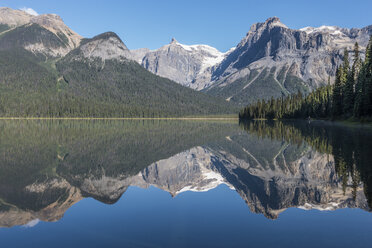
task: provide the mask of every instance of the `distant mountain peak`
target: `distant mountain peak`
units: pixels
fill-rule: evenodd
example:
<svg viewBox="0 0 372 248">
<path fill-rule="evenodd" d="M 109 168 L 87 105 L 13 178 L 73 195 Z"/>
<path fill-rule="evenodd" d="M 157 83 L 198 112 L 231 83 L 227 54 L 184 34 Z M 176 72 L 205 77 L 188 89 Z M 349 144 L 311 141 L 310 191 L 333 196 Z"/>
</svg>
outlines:
<svg viewBox="0 0 372 248">
<path fill-rule="evenodd" d="M 110 31 L 106 32 L 105 32 L 101 34 L 95 36 L 91 39 L 89 40 L 106 40 L 111 38 L 114 39 L 118 40 L 119 42 L 124 44 L 120 37 L 114 32 Z"/>
<path fill-rule="evenodd" d="M 67 39 L 68 46 L 72 49 L 76 48 L 79 45 L 82 38 L 81 36 L 72 30 L 64 23 L 62 18 L 59 15 L 55 14 L 42 14 L 44 15 L 32 16 L 34 17 L 30 20 L 32 23 L 36 23 L 52 32 L 58 36 L 64 35 Z"/>
<path fill-rule="evenodd" d="M 211 80 L 211 76 L 212 68 L 223 60 L 231 50 L 227 53 L 223 53 L 213 47 L 203 44 L 187 45 L 180 43 L 174 38 L 172 38 L 171 42 L 158 49 L 152 51 L 148 50 L 139 49 L 131 51 L 133 58 L 148 70 L 160 76 L 168 78 L 177 82 L 182 85 L 193 89 L 200 90 L 208 86 L 208 84 Z"/>
<path fill-rule="evenodd" d="M 271 17 L 266 20 L 265 23 L 273 23 L 282 22 L 279 20 L 281 19 L 275 16 L 273 17 Z"/>
<path fill-rule="evenodd" d="M 63 23 L 63 20 L 59 15 L 55 14 L 41 14 L 43 15 L 38 15 L 33 17 L 32 19 L 35 20 L 39 20 L 48 21 L 53 20 L 62 21 Z"/>
<path fill-rule="evenodd" d="M 85 39 L 79 48 L 83 57 L 92 59 L 97 58 L 102 58 L 100 59 L 105 60 L 118 59 L 116 60 L 131 59 L 132 55 L 124 43 L 116 33 L 112 32 L 106 32 L 89 39 Z"/>
<path fill-rule="evenodd" d="M 250 31 L 246 34 L 248 35 L 253 32 L 256 32 L 260 30 L 264 30 L 268 28 L 279 27 L 283 28 L 288 29 L 288 27 L 280 21 L 280 18 L 273 16 L 275 17 L 272 17 L 268 18 L 265 22 L 261 23 L 256 23 L 251 26 Z"/>
<path fill-rule="evenodd" d="M 170 43 L 170 44 L 174 44 L 178 43 L 178 42 L 173 36 Z"/>
<path fill-rule="evenodd" d="M 7 7 L 0 7 L 0 23 L 8 25 L 12 27 L 23 25 L 29 23 L 33 16 L 29 14 L 24 11 L 19 10 L 15 10 Z"/>
<path fill-rule="evenodd" d="M 0 10 L 0 24 L 6 24 L 10 29 L 21 28 L 25 30 L 33 26 L 29 24 L 36 24 L 42 28 L 48 30 L 56 36 L 48 39 L 43 39 L 39 38 L 32 40 L 27 37 L 27 43 L 24 38 L 18 40 L 23 43 L 23 48 L 34 53 L 39 53 L 55 57 L 64 56 L 73 49 L 79 46 L 82 37 L 67 26 L 59 15 L 55 14 L 32 15 L 23 10 L 15 10 L 10 8 L 2 7 Z M 50 47 L 50 39 L 57 40 L 59 44 L 55 46 Z"/>
</svg>

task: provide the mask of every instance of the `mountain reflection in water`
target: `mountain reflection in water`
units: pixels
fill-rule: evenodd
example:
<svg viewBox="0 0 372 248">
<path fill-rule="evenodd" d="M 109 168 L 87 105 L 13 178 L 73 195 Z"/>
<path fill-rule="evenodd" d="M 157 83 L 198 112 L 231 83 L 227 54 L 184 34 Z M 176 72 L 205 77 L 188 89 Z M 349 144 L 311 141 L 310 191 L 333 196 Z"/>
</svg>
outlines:
<svg viewBox="0 0 372 248">
<path fill-rule="evenodd" d="M 154 186 L 168 192 L 174 196 L 186 191 L 207 191 L 223 184 L 236 191 L 246 203 L 252 212 L 263 214 L 268 218 L 275 219 L 288 208 L 295 207 L 304 209 L 335 210 L 341 208 L 357 208 L 370 211 L 372 203 L 371 131 L 358 128 L 349 128 L 324 122 L 251 122 L 238 124 L 226 122 L 166 121 L 0 121 L 0 227 L 10 227 L 20 225 L 34 226 L 40 221 L 58 221 L 71 206 L 86 197 L 90 197 L 107 204 L 115 204 L 130 186 L 145 188 Z"/>
</svg>

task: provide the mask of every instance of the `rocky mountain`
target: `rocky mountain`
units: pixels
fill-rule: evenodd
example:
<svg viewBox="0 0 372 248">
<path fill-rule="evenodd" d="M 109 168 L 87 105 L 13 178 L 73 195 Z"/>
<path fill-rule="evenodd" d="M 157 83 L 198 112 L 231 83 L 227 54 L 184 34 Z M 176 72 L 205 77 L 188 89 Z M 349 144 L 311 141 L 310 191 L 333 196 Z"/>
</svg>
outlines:
<svg viewBox="0 0 372 248">
<path fill-rule="evenodd" d="M 283 96 L 300 91 L 305 93 L 327 83 L 329 78 L 333 81 L 336 69 L 343 59 L 343 51 L 346 47 L 351 53 L 355 42 L 358 42 L 363 53 L 372 32 L 372 26 L 359 29 L 355 28 L 350 29 L 331 26 L 324 26 L 317 28 L 307 27 L 299 30 L 291 29 L 281 22 L 278 17 L 268 18 L 265 22 L 254 24 L 246 35 L 237 46 L 224 53 L 205 45 L 197 45 L 189 46 L 183 45 L 174 40 L 170 44 L 153 51 L 142 49 L 132 51 L 133 55 L 142 66 L 154 73 L 171 79 L 181 84 L 240 104 L 246 104 L 257 100 Z"/>
<path fill-rule="evenodd" d="M 35 54 L 42 54 L 47 56 L 60 57 L 65 55 L 80 44 L 82 37 L 73 31 L 65 24 L 60 16 L 53 14 L 47 14 L 34 16 L 20 10 L 14 10 L 9 8 L 1 7 L 0 10 L 0 34 L 1 38 L 0 45 L 0 49 L 4 50 L 5 49 L 21 47 Z"/>
<path fill-rule="evenodd" d="M 145 68 L 157 75 L 168 78 L 175 81 L 184 86 L 186 86 L 196 90 L 201 90 L 209 86 L 211 82 L 211 78 L 214 66 L 220 63 L 231 51 L 223 53 L 214 48 L 207 45 L 185 45 L 180 43 L 175 39 L 173 38 L 170 43 L 156 50 L 151 51 L 147 49 L 132 50 L 133 58 Z"/>
<path fill-rule="evenodd" d="M 342 62 L 344 48 L 352 51 L 355 42 L 359 43 L 362 51 L 364 50 L 372 33 L 372 26 L 359 29 L 351 29 L 323 26 L 319 28 L 306 28 L 298 30 L 291 29 L 282 23 L 276 16 L 261 23 L 254 24 L 246 35 L 237 46 L 235 50 L 220 63 L 213 73 L 212 78 L 214 82 L 206 91 L 211 94 L 223 96 L 225 99 L 243 103 L 247 103 L 262 98 L 278 97 L 299 91 L 307 92 L 327 83 L 329 77 L 333 80 L 337 66 Z"/>
<path fill-rule="evenodd" d="M 93 61 L 97 59 L 103 61 L 110 60 L 114 60 L 122 62 L 131 60 L 131 54 L 126 46 L 119 36 L 112 32 L 107 32 L 96 36 L 91 39 L 84 39 L 81 43 L 79 47 L 68 56 L 64 59 L 71 57 L 71 60 L 77 60 L 84 61 L 86 60 Z"/>
</svg>

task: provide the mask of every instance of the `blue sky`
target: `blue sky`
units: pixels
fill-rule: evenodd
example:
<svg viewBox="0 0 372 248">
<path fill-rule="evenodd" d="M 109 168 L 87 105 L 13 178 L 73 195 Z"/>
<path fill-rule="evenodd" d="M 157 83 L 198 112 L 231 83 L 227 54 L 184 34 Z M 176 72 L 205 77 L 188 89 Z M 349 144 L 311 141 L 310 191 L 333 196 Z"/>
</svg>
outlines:
<svg viewBox="0 0 372 248">
<path fill-rule="evenodd" d="M 187 0 L 116 0 L 65 0 L 61 1 L 41 0 L 0 0 L 0 5 L 17 9 L 25 7 L 34 9 L 38 14 L 51 13 L 59 14 L 72 29 L 85 37 L 90 37 L 106 31 L 113 31 L 117 33 L 130 49 L 145 47 L 154 49 L 170 42 L 171 38 L 175 37 L 179 42 L 186 44 L 207 44 L 215 47 L 221 51 L 225 51 L 234 46 L 244 37 L 253 23 L 265 21 L 268 17 L 278 16 L 284 24 L 291 28 L 300 28 L 306 26 L 337 25 L 343 27 L 363 27 L 372 24 L 372 0 L 337 0 L 288 1 L 280 0 L 275 1 L 267 0 Z"/>
</svg>

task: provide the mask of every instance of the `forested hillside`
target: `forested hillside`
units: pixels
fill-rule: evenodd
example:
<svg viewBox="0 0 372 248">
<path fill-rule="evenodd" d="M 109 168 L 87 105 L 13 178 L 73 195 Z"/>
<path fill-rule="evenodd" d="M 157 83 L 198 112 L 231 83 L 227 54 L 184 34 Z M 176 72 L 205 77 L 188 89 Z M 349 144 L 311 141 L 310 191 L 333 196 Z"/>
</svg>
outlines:
<svg viewBox="0 0 372 248">
<path fill-rule="evenodd" d="M 65 48 L 64 39 L 36 24 L 31 24 L 16 28 L 0 35 L 0 116 L 5 117 L 165 117 L 233 113 L 237 108 L 223 100 L 183 87 L 172 81 L 152 74 L 133 61 L 127 58 L 113 59 L 105 57 L 87 58 L 82 52 L 81 47 L 76 48 L 64 57 L 52 56 L 54 49 Z M 107 33 L 91 39 L 86 39 L 81 42 L 81 46 L 93 46 L 89 43 L 97 42 L 102 44 L 106 42 L 114 47 L 96 47 L 99 53 L 106 49 L 124 49 L 120 46 L 126 47 L 114 33 Z M 24 47 L 41 41 L 42 52 L 25 50 Z M 109 42 L 116 39 L 119 44 L 119 48 Z"/>
</svg>

